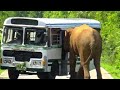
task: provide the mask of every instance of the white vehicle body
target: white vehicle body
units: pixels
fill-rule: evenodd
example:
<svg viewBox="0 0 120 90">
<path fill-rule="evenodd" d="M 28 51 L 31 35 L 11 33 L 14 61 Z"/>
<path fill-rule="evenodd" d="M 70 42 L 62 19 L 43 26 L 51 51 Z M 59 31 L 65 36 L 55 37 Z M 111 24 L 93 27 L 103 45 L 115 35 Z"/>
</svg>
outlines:
<svg viewBox="0 0 120 90">
<path fill-rule="evenodd" d="M 2 53 L 1 51 L 2 60 L 1 67 L 7 69 L 13 67 L 13 68 L 17 68 L 17 65 L 22 64 L 20 65 L 25 64 L 24 68 L 18 68 L 18 69 L 27 71 L 27 70 L 31 71 L 50 72 L 51 72 L 51 66 L 50 68 L 52 62 L 48 62 L 51 61 L 57 60 L 59 61 L 63 59 L 62 54 L 63 37 L 61 32 L 63 32 L 69 28 L 79 26 L 83 24 L 86 24 L 92 27 L 100 30 L 101 29 L 101 25 L 99 21 L 93 19 L 77 18 L 37 18 L 19 17 L 9 17 L 11 18 L 7 18 L 4 22 L 2 38 L 3 37 L 2 41 L 1 46 Z M 26 31 L 33 34 L 29 34 L 32 35 L 31 37 L 37 34 L 37 31 L 43 30 L 41 29 L 44 29 L 44 33 L 47 37 L 47 39 L 44 45 L 27 44 L 24 43 L 26 43 L 24 38 L 26 37 Z M 22 43 L 20 44 L 11 44 L 7 42 L 8 38 L 9 37 L 11 36 L 8 34 L 13 32 L 15 33 L 17 32 L 13 30 L 15 29 L 18 29 L 22 31 L 23 36 Z M 28 54 L 30 53 L 28 52 L 36 53 L 37 56 L 41 54 L 41 57 L 33 57 L 32 54 Z M 29 60 L 25 60 L 27 58 L 27 54 L 29 57 Z M 15 53 L 19 53 L 18 52 L 20 53 L 16 56 Z M 8 53 L 13 53 L 13 55 Z M 9 32 L 8 31 L 8 30 L 12 30 Z M 33 31 L 34 30 L 36 30 L 36 32 Z M 9 35 L 8 36 L 4 36 L 7 35 Z M 38 51 L 39 54 L 37 54 Z M 21 60 L 18 59 L 21 58 Z M 16 60 L 17 59 L 19 60 Z"/>
</svg>

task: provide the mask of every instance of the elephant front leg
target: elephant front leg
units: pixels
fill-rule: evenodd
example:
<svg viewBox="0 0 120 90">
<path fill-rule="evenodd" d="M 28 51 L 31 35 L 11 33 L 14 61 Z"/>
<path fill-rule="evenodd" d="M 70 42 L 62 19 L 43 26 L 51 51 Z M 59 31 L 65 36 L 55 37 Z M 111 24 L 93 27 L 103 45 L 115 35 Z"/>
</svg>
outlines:
<svg viewBox="0 0 120 90">
<path fill-rule="evenodd" d="M 75 66 L 76 68 L 76 61 L 75 56 L 72 55 L 72 57 L 71 55 L 69 59 L 70 63 L 70 79 L 76 79 Z"/>
<path fill-rule="evenodd" d="M 84 74 L 83 67 L 80 67 L 78 72 L 77 73 L 77 79 L 84 79 Z"/>
</svg>

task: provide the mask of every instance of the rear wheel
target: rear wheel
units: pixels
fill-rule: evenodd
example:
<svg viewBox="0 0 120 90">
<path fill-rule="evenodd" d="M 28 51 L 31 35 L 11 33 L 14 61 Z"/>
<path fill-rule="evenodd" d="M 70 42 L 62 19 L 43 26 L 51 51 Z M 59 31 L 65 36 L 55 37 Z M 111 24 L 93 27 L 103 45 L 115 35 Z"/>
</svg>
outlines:
<svg viewBox="0 0 120 90">
<path fill-rule="evenodd" d="M 10 79 L 18 79 L 19 75 L 19 71 L 18 70 L 8 69 L 8 75 Z"/>
</svg>

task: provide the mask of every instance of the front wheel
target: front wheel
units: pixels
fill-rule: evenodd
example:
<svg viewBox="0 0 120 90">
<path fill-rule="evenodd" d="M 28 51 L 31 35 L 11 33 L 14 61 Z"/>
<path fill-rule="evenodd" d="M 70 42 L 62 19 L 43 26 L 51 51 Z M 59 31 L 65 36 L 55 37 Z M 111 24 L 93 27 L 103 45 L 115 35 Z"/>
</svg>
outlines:
<svg viewBox="0 0 120 90">
<path fill-rule="evenodd" d="M 10 79 L 18 79 L 19 75 L 19 71 L 18 70 L 8 69 L 8 75 Z"/>
<path fill-rule="evenodd" d="M 50 79 L 50 73 L 42 72 L 37 72 L 37 74 L 38 78 L 43 79 Z"/>
</svg>

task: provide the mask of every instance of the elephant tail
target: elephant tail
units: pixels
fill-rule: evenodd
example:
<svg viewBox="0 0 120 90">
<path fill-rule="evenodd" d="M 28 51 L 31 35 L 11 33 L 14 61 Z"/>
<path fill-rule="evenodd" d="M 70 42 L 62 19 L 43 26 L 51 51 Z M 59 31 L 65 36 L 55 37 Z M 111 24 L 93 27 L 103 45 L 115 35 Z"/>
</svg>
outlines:
<svg viewBox="0 0 120 90">
<path fill-rule="evenodd" d="M 82 67 L 92 59 L 93 52 L 95 47 L 95 42 L 93 41 L 90 45 L 90 53 L 86 61 L 82 64 L 81 65 L 80 67 Z"/>
</svg>

